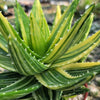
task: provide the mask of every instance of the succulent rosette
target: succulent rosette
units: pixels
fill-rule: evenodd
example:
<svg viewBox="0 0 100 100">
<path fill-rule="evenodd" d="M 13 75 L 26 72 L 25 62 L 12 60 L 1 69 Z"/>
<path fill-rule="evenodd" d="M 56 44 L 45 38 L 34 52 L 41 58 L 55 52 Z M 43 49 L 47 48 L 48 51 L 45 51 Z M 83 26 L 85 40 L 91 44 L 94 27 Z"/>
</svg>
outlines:
<svg viewBox="0 0 100 100">
<path fill-rule="evenodd" d="M 63 99 L 65 95 L 73 95 L 77 94 L 82 93 L 85 91 L 89 91 L 82 85 L 84 84 L 91 80 L 96 75 L 100 73 L 100 62 L 84 62 L 89 53 L 100 43 L 100 31 L 96 32 L 96 33 L 89 37 L 88 36 L 92 23 L 94 14 L 93 16 L 92 12 L 95 6 L 95 4 L 90 5 L 89 7 L 81 17 L 81 18 L 77 20 L 73 26 L 72 27 L 72 22 L 74 14 L 76 10 L 76 8 L 79 2 L 79 0 L 74 0 L 70 5 L 64 12 L 62 15 L 59 6 L 57 6 L 57 11 L 55 19 L 52 30 L 50 31 L 46 20 L 43 13 L 39 0 L 35 0 L 29 18 L 26 14 L 22 8 L 18 3 L 16 3 L 15 12 L 15 28 L 12 27 L 12 26 L 2 14 L 0 12 L 0 33 L 1 31 L 0 38 L 0 66 L 8 71 L 0 74 L 0 99 L 3 100 L 12 100 L 18 98 L 21 100 L 22 97 L 25 100 L 62 100 L 62 97 Z"/>
</svg>

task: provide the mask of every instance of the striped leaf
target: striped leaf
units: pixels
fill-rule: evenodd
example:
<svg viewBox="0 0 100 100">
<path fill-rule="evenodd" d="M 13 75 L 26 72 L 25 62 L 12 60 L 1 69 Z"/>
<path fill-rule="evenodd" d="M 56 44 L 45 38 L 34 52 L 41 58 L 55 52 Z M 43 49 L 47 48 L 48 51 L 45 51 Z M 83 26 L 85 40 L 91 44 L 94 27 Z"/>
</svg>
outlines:
<svg viewBox="0 0 100 100">
<path fill-rule="evenodd" d="M 61 11 L 60 6 L 57 6 L 57 8 L 55 20 L 53 25 L 55 26 L 60 19 L 61 17 Z"/>
<path fill-rule="evenodd" d="M 15 27 L 16 31 L 20 34 L 21 38 L 22 36 L 21 37 L 22 34 L 21 33 L 20 24 L 19 23 L 18 16 L 17 9 L 18 8 L 14 7 L 15 19 Z"/>
<path fill-rule="evenodd" d="M 55 40 L 55 38 L 58 33 L 60 29 L 62 27 L 62 28 L 66 26 L 63 26 L 64 22 L 66 21 L 68 16 L 69 16 L 70 13 L 72 12 L 74 14 L 75 11 L 78 4 L 79 0 L 74 0 L 70 6 L 66 10 L 60 19 L 53 29 L 47 41 L 47 50 L 50 47 L 54 40 Z M 72 21 L 70 17 L 70 21 L 67 23 L 66 24 L 69 24 L 67 25 L 67 31 L 70 28 L 71 22 Z M 57 40 L 59 40 L 61 36 L 63 36 L 64 32 L 63 33 L 59 33 L 60 35 L 59 35 L 59 38 Z M 64 30 L 65 31 L 65 30 Z M 66 33 L 66 32 L 65 33 Z"/>
<path fill-rule="evenodd" d="M 35 100 L 61 100 L 62 91 L 58 91 L 54 90 L 56 91 L 52 90 L 51 90 L 43 86 L 36 91 L 32 93 L 32 95 L 34 99 Z"/>
<path fill-rule="evenodd" d="M 63 91 L 63 95 L 62 98 L 67 98 L 65 97 L 70 98 L 72 96 L 83 94 L 90 91 L 89 90 L 89 89 L 84 87 L 83 85 L 82 87 L 81 87 L 67 91 Z"/>
<path fill-rule="evenodd" d="M 63 66 L 62 69 L 65 70 L 73 76 L 77 76 L 86 74 L 91 73 L 97 74 L 100 73 L 100 67 L 99 69 L 100 65 L 100 62 L 87 62 L 89 63 L 83 62 L 85 63 L 74 63 Z"/>
<path fill-rule="evenodd" d="M 22 98 L 19 98 L 19 100 L 35 100 L 31 97 L 26 97 L 26 96 Z"/>
<path fill-rule="evenodd" d="M 0 73 L 0 89 L 5 87 L 13 83 L 23 77 L 17 73 L 11 72 L 3 72 L 5 73 Z"/>
<path fill-rule="evenodd" d="M 85 24 L 87 27 L 84 26 L 83 24 L 84 27 L 83 27 L 83 29 L 81 29 L 82 33 L 80 32 L 82 34 L 84 33 L 84 35 L 82 36 L 80 35 L 77 38 L 80 38 L 75 40 L 73 44 L 76 44 L 79 43 L 79 41 L 83 41 L 87 39 L 90 30 L 92 25 L 92 22 L 93 22 L 93 17 L 95 16 L 92 13 L 89 18 L 86 20 Z M 84 56 L 82 59 L 79 60 L 79 62 L 84 62 L 88 56 L 88 55 Z M 81 36 L 81 39 L 80 39 Z M 87 29 L 88 28 L 88 29 Z M 82 30 L 83 30 L 83 31 Z"/>
<path fill-rule="evenodd" d="M 50 63 L 56 60 L 66 52 L 71 46 L 71 44 L 72 44 L 74 39 L 75 39 L 78 32 L 88 17 L 91 13 L 94 7 L 94 4 L 92 4 L 87 10 L 81 18 L 77 21 L 69 32 L 62 38 L 54 48 L 55 49 L 51 50 L 51 52 L 46 54 L 46 55 L 43 59 L 42 61 L 46 63 Z"/>
<path fill-rule="evenodd" d="M 0 35 L 0 48 L 4 50 L 6 52 L 8 52 L 8 46 L 7 42 L 1 34 Z"/>
<path fill-rule="evenodd" d="M 49 32 L 49 28 L 47 24 L 46 20 L 43 13 L 42 8 L 40 4 L 39 0 L 35 0 L 33 6 L 32 11 L 31 11 L 33 14 L 36 20 L 37 24 L 38 24 L 40 29 L 45 41 L 46 41 L 50 33 Z M 37 37 L 37 39 L 38 39 L 38 38 Z"/>
<path fill-rule="evenodd" d="M 3 100 L 11 100 L 22 97 L 38 89 L 38 87 L 39 89 L 41 85 L 38 83 L 36 83 L 36 81 L 34 77 L 23 77 L 13 83 L 4 88 L 0 89 L 0 98 Z"/>
<path fill-rule="evenodd" d="M 4 16 L 0 13 L 0 30 L 6 40 L 8 40 L 9 33 L 10 34 L 14 37 L 15 37 L 15 33 L 13 31 L 14 29 L 12 28 L 11 30 L 11 26 L 12 27 Z M 17 33 L 16 32 L 16 34 L 17 34 Z M 13 29 L 13 30 L 12 30 L 12 29 Z"/>
<path fill-rule="evenodd" d="M 9 31 L 7 30 L 3 30 L 6 29 L 7 26 L 3 23 L 7 23 L 5 22 L 7 21 L 3 19 L 1 19 L 3 17 L 1 13 L 0 11 L 0 33 L 2 33 L 5 39 L 7 40 L 8 39 Z M 3 20 L 3 22 L 1 21 Z"/>
<path fill-rule="evenodd" d="M 18 41 L 20 45 L 21 45 L 28 50 L 28 52 L 32 54 L 33 56 L 37 56 L 35 57 L 37 58 L 41 57 L 37 54 L 33 52 L 35 51 L 31 51 L 29 47 L 26 45 L 24 41 L 22 41 L 22 40 L 19 36 L 18 34 L 14 29 L 9 23 L 5 17 L 4 19 L 4 17 L 0 12 L 0 27 L 1 27 L 0 31 L 3 31 L 2 32 L 2 33 L 6 40 L 8 40 L 8 37 L 11 35 L 14 39 Z M 3 30 L 1 30 L 1 29 L 2 29 Z"/>
<path fill-rule="evenodd" d="M 11 62 L 11 60 L 9 56 L 0 55 L 0 67 L 6 69 L 10 71 L 14 71 L 15 72 L 16 71 L 14 67 Z"/>
<path fill-rule="evenodd" d="M 46 88 L 45 90 L 42 86 L 41 88 L 34 92 L 32 94 L 34 100 L 48 100 L 49 98 L 47 94 L 46 96 L 46 92 L 48 95 L 48 92 Z"/>
<path fill-rule="evenodd" d="M 7 70 L 16 72 L 15 68 L 14 67 L 12 62 L 11 61 L 10 54 L 6 52 L 2 49 L 0 47 L 0 67 Z"/>
<path fill-rule="evenodd" d="M 29 23 L 29 18 L 28 17 L 20 5 L 17 3 L 17 11 L 18 19 L 19 23 L 22 36 L 23 39 L 28 46 L 32 46 L 30 44 L 30 36 Z"/>
<path fill-rule="evenodd" d="M 30 26 L 31 38 L 32 44 L 32 48 L 35 52 L 41 56 L 44 55 L 45 51 L 45 41 L 41 30 L 38 24 L 37 23 L 35 18 L 31 12 L 30 17 Z"/>
<path fill-rule="evenodd" d="M 96 63 L 77 63 L 69 64 L 65 66 L 57 68 L 54 69 L 54 68 L 51 69 L 46 71 L 43 73 L 36 75 L 35 75 L 39 82 L 45 86 L 51 89 L 60 89 L 69 90 L 74 89 L 82 85 L 91 80 L 92 77 L 93 79 L 93 76 L 99 73 L 100 73 L 100 62 Z"/>
<path fill-rule="evenodd" d="M 93 20 L 94 15 L 92 13 L 86 20 L 82 26 L 77 34 L 75 40 L 74 38 L 72 45 L 71 43 L 72 46 L 79 43 L 80 41 L 84 41 L 87 37 L 90 31 L 90 30 Z"/>
<path fill-rule="evenodd" d="M 69 74 L 69 73 L 64 70 L 60 68 L 55 68 L 57 69 L 51 69 L 44 72 L 40 74 L 35 75 L 35 76 L 39 82 L 48 88 L 52 89 L 53 90 L 69 90 L 74 89 L 82 85 L 91 80 L 94 76 L 92 73 L 88 73 L 80 76 L 73 76 Z"/>
<path fill-rule="evenodd" d="M 58 42 L 61 38 L 62 40 L 62 36 L 67 33 L 68 33 L 69 28 L 71 25 L 72 20 L 73 16 L 73 13 L 70 13 L 69 15 L 63 23 L 61 28 L 59 29 L 57 34 L 55 38 L 47 52 L 49 52 L 53 47 L 54 49 L 54 47 Z"/>
<path fill-rule="evenodd" d="M 85 56 L 87 56 L 100 42 L 100 31 L 99 31 L 93 35 L 86 40 L 72 47 L 61 57 L 56 61 L 54 63 L 52 66 L 53 67 L 60 66 L 75 62 L 79 60 Z"/>
<path fill-rule="evenodd" d="M 20 74 L 27 75 L 33 75 L 39 73 L 40 73 L 45 70 L 48 69 L 48 66 L 46 66 L 35 58 L 35 56 L 34 56 L 30 53 L 28 52 L 26 48 L 22 48 L 24 47 L 20 45 L 17 41 L 18 40 L 15 40 L 11 37 L 9 37 L 9 50 L 11 54 L 12 59 L 15 65 L 16 69 Z"/>
<path fill-rule="evenodd" d="M 9 56 L 9 54 L 2 49 L 0 47 L 0 55 Z"/>
</svg>

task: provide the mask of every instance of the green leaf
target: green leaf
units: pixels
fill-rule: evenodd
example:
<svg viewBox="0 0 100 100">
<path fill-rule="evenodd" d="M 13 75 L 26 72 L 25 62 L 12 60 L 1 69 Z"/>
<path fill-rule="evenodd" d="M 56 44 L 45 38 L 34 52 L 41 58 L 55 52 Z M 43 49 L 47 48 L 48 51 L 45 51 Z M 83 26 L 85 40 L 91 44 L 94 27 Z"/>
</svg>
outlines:
<svg viewBox="0 0 100 100">
<path fill-rule="evenodd" d="M 70 96 L 79 95 L 79 94 L 83 94 L 90 91 L 89 90 L 89 89 L 82 86 L 82 87 L 77 88 L 72 90 L 63 91 L 63 96 L 61 97 L 69 97 L 70 99 Z"/>
<path fill-rule="evenodd" d="M 9 56 L 1 55 L 0 56 L 0 67 L 1 67 L 8 70 L 12 71 L 16 71 L 14 67 L 11 62 L 11 60 Z"/>
<path fill-rule="evenodd" d="M 32 48 L 35 52 L 41 56 L 43 56 L 45 52 L 45 42 L 41 29 L 40 29 L 38 24 L 37 23 L 35 18 L 31 12 L 30 17 L 30 28 L 31 36 Z"/>
<path fill-rule="evenodd" d="M 77 44 L 81 41 L 87 40 L 86 39 L 87 37 L 90 31 L 90 30 L 93 20 L 94 15 L 92 13 L 86 20 L 82 26 L 77 34 L 78 34 L 71 45 L 73 46 L 73 45 Z"/>
<path fill-rule="evenodd" d="M 47 50 L 49 48 L 55 39 L 55 38 L 59 31 L 61 27 L 66 27 L 64 26 L 63 26 L 68 17 L 71 12 L 73 15 L 79 2 L 79 0 L 74 0 L 72 3 L 66 10 L 58 22 L 53 29 L 47 41 Z M 58 39 L 60 39 L 60 37 L 64 36 L 62 35 L 68 33 L 65 31 L 68 31 L 69 27 L 70 29 L 71 21 L 72 21 L 70 17 L 70 21 L 69 19 L 68 23 L 65 24 L 69 24 L 66 26 L 68 26 L 66 30 L 63 30 L 66 32 L 60 33 L 59 34 L 59 38 L 58 38 L 57 37 L 57 41 L 58 43 Z"/>
<path fill-rule="evenodd" d="M 0 98 L 3 100 L 10 100 L 22 97 L 38 89 L 38 87 L 39 89 L 41 85 L 38 83 L 36 81 L 34 77 L 23 77 L 13 83 L 4 88 L 0 89 Z"/>
<path fill-rule="evenodd" d="M 46 41 L 50 33 L 49 32 L 49 28 L 47 24 L 46 20 L 43 13 L 42 8 L 40 4 L 40 1 L 39 0 L 35 0 L 33 6 L 32 11 L 31 11 L 33 14 L 36 20 L 37 24 L 38 24 L 40 29 L 45 41 Z M 38 38 L 37 37 L 37 39 L 38 39 Z"/>
<path fill-rule="evenodd" d="M 5 87 L 13 83 L 23 77 L 17 73 L 11 72 L 3 72 L 5 73 L 0 73 L 0 89 Z"/>
<path fill-rule="evenodd" d="M 48 63 L 54 62 L 56 60 L 66 52 L 71 46 L 71 45 L 78 34 L 78 32 L 88 17 L 91 13 L 95 5 L 93 3 L 87 10 L 81 18 L 77 21 L 69 32 L 57 43 L 59 44 L 56 44 L 53 50 L 51 48 L 51 52 L 46 54 L 46 55 L 42 60 L 43 62 Z"/>
<path fill-rule="evenodd" d="M 0 33 L 2 33 L 4 37 L 8 42 L 8 37 L 11 35 L 14 39 L 18 41 L 20 45 L 21 45 L 29 51 L 27 52 L 29 52 L 34 56 L 36 56 L 36 58 L 40 58 L 41 57 L 37 54 L 33 52 L 35 51 L 30 50 L 30 48 L 26 45 L 24 41 L 22 41 L 22 40 L 19 36 L 17 32 L 15 30 L 9 23 L 5 17 L 4 19 L 4 17 L 0 12 L 0 29 L 1 27 L 0 31 L 3 31 Z"/>
<path fill-rule="evenodd" d="M 14 7 L 15 19 L 15 28 L 18 33 L 21 33 L 20 25 L 19 23 L 18 16 L 17 9 L 18 8 Z M 21 35 L 22 35 L 23 34 L 21 34 Z"/>
<path fill-rule="evenodd" d="M 48 88 L 56 90 L 54 89 L 58 89 L 63 90 L 61 89 L 67 90 L 71 90 L 81 86 L 82 85 L 86 83 L 92 79 L 96 74 L 100 73 L 100 62 L 96 63 L 77 63 L 69 64 L 65 66 L 57 68 L 53 68 L 43 72 L 43 73 L 36 75 L 35 75 L 39 82 Z"/>
<path fill-rule="evenodd" d="M 62 91 L 57 90 L 53 92 L 57 95 L 55 95 L 55 100 L 61 100 L 63 91 Z"/>
<path fill-rule="evenodd" d="M 77 76 L 86 74 L 91 73 L 96 74 L 100 73 L 100 67 L 99 69 L 100 65 L 100 62 L 90 62 L 86 63 L 79 63 L 69 64 L 65 66 L 62 67 L 63 70 L 67 70 L 67 72 L 73 76 Z"/>
<path fill-rule="evenodd" d="M 94 18 L 93 14 L 91 14 L 88 19 L 87 19 L 82 27 L 79 32 L 79 34 L 76 38 L 76 40 L 75 38 L 72 44 L 72 46 L 79 43 L 81 41 L 87 40 L 86 39 L 88 35 L 93 21 L 93 16 Z M 84 62 L 87 57 L 87 54 L 86 56 L 79 60 L 79 61 Z M 69 47 L 69 49 L 70 49 L 70 48 Z"/>
<path fill-rule="evenodd" d="M 8 52 L 8 46 L 7 42 L 1 34 L 0 35 L 0 48 L 4 50 L 6 52 Z"/>
<path fill-rule="evenodd" d="M 0 31 L 3 35 L 6 40 L 8 39 L 9 32 L 8 28 L 6 31 L 5 29 L 9 27 L 6 25 L 4 24 L 8 24 L 6 21 L 6 20 L 1 13 L 0 11 Z M 3 19 L 3 23 L 2 21 Z M 4 19 L 5 19 L 5 20 L 4 21 Z"/>
<path fill-rule="evenodd" d="M 29 23 L 29 18 L 28 17 L 20 5 L 17 3 L 17 11 L 18 19 L 20 27 L 21 33 L 22 33 L 22 37 L 25 42 L 28 46 L 32 46 L 30 44 L 30 36 Z"/>
<path fill-rule="evenodd" d="M 48 94 L 47 88 L 46 90 L 43 86 L 41 88 L 34 92 L 32 94 L 34 100 L 48 100 L 49 99 Z M 51 99 L 50 98 L 50 100 L 51 100 Z"/>
<path fill-rule="evenodd" d="M 55 91 L 47 88 L 43 86 L 36 91 L 32 93 L 33 98 L 36 100 L 61 100 L 62 91 L 56 91 L 55 89 Z"/>
<path fill-rule="evenodd" d="M 92 79 L 94 75 L 93 73 L 89 73 L 79 76 L 73 76 L 71 75 L 67 72 L 65 72 L 67 71 L 60 68 L 55 68 L 57 69 L 51 69 L 43 72 L 43 73 L 35 75 L 35 76 L 39 82 L 48 88 L 54 90 L 69 90 L 74 89 L 78 87 L 79 87 Z"/>
<path fill-rule="evenodd" d="M 65 35 L 67 33 L 68 33 L 69 28 L 71 25 L 72 20 L 73 16 L 73 12 L 69 14 L 69 15 L 63 23 L 60 29 L 59 29 L 57 34 L 55 38 L 47 52 L 50 52 L 51 49 L 55 47 L 55 45 L 60 41 L 58 40 L 62 39 L 63 35 Z"/>
<path fill-rule="evenodd" d="M 61 17 L 61 11 L 60 6 L 57 6 L 57 8 L 55 20 L 53 25 L 55 26 L 60 19 Z"/>
<path fill-rule="evenodd" d="M 35 100 L 31 97 L 26 97 L 24 98 L 19 98 L 19 100 Z"/>
<path fill-rule="evenodd" d="M 86 40 L 72 47 L 61 57 L 57 60 L 56 60 L 52 66 L 53 67 L 60 66 L 75 62 L 79 61 L 79 60 L 85 56 L 87 56 L 100 42 L 100 31 L 99 31 L 93 35 Z"/>
<path fill-rule="evenodd" d="M 6 56 L 8 53 L 4 51 L 4 50 L 0 48 L 0 55 L 2 55 Z"/>
<path fill-rule="evenodd" d="M 33 75 L 39 73 L 40 73 L 45 70 L 48 69 L 48 66 L 45 65 L 35 58 L 35 56 L 34 56 L 30 53 L 28 52 L 27 48 L 22 48 L 24 47 L 20 45 L 17 41 L 18 40 L 15 40 L 11 37 L 9 37 L 9 50 L 13 61 L 15 65 L 16 69 L 20 74 L 27 75 Z"/>
</svg>

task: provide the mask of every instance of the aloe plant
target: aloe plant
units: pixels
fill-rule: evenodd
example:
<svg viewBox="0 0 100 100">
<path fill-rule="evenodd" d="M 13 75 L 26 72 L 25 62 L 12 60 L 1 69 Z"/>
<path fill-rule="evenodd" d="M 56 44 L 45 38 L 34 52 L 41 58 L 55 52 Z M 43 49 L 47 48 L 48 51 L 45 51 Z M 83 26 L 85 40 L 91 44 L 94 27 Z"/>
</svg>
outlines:
<svg viewBox="0 0 100 100">
<path fill-rule="evenodd" d="M 0 38 L 0 67 L 1 67 L 9 71 L 0 74 L 0 99 L 3 100 L 10 100 L 14 99 L 25 100 L 61 100 L 65 98 L 68 96 L 77 95 L 75 94 L 83 93 L 88 91 L 88 89 L 83 86 L 86 83 L 92 79 L 95 75 L 99 74 L 100 70 L 100 62 L 84 62 L 89 53 L 100 43 L 100 31 L 87 38 L 88 35 L 90 30 L 93 19 L 94 14 L 93 16 L 92 12 L 95 6 L 94 4 L 90 5 L 90 6 L 77 22 L 72 26 L 71 25 L 74 14 L 75 11 L 78 4 L 79 0 L 74 0 L 71 4 L 65 11 L 62 16 L 61 14 L 59 6 L 57 8 L 57 12 L 52 31 L 50 33 L 49 28 L 43 13 L 39 0 L 35 0 L 34 4 L 29 17 L 27 16 L 21 7 L 18 3 L 15 9 L 15 28 L 12 27 L 12 26 L 2 14 L 0 12 L 0 33 L 1 31 Z"/>
</svg>

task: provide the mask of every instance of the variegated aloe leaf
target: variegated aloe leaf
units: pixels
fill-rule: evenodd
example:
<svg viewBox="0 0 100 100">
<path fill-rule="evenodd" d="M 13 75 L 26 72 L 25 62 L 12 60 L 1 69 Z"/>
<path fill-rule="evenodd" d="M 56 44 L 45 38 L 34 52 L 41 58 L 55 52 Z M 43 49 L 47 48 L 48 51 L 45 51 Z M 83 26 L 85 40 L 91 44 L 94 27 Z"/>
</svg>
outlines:
<svg viewBox="0 0 100 100">
<path fill-rule="evenodd" d="M 7 42 L 1 34 L 0 35 L 0 48 L 4 50 L 6 52 L 8 52 L 8 47 Z"/>
<path fill-rule="evenodd" d="M 47 53 L 51 51 L 50 50 L 54 48 L 56 44 L 56 42 L 57 44 L 59 40 L 62 39 L 64 33 L 68 33 L 69 28 L 71 25 L 72 20 L 73 16 L 73 12 L 71 13 L 70 13 L 68 17 L 66 19 L 59 30 L 57 31 L 57 35 L 56 35 L 54 40 L 50 47 L 49 48 L 47 52 Z M 52 34 L 52 33 L 51 32 L 51 34 Z"/>
<path fill-rule="evenodd" d="M 88 35 L 90 31 L 90 29 L 92 25 L 94 15 L 92 13 L 86 20 L 82 26 L 77 34 L 75 39 L 74 39 L 72 44 L 70 45 L 72 46 L 78 44 L 78 43 L 83 41 L 86 40 Z"/>
<path fill-rule="evenodd" d="M 45 47 L 46 46 L 44 37 L 40 28 L 37 22 L 36 21 L 36 20 L 33 14 L 31 12 L 30 17 L 30 30 L 31 36 L 32 48 L 35 52 L 41 56 L 43 56 L 46 50 Z"/>
<path fill-rule="evenodd" d="M 89 89 L 83 86 L 79 87 L 78 88 L 66 91 L 63 91 L 63 95 L 62 98 L 69 97 L 70 99 L 70 96 L 73 96 L 86 93 L 87 92 L 89 92 Z"/>
<path fill-rule="evenodd" d="M 51 90 L 43 86 L 41 88 L 36 91 L 32 93 L 32 95 L 34 99 L 35 100 L 61 100 L 62 92 L 63 91 L 58 91 L 54 90 L 56 91 L 52 90 Z"/>
<path fill-rule="evenodd" d="M 55 45 L 54 49 L 50 49 L 52 50 L 48 53 L 48 51 L 45 57 L 44 57 L 42 61 L 46 63 L 50 63 L 55 61 L 56 60 L 61 56 L 70 48 L 72 43 L 73 43 L 74 39 L 76 39 L 77 34 L 78 36 L 78 31 L 80 30 L 82 26 L 85 22 L 88 17 L 91 13 L 95 5 L 94 4 L 90 6 L 83 15 L 74 25 L 66 35 Z"/>
<path fill-rule="evenodd" d="M 33 56 L 37 56 L 35 57 L 37 58 L 41 57 L 37 54 L 33 52 L 35 51 L 33 51 L 29 48 L 30 47 L 26 45 L 24 41 L 23 41 L 15 30 L 10 24 L 7 20 L 8 19 L 4 18 L 4 17 L 0 12 L 0 28 L 2 29 L 0 29 L 5 39 L 8 41 L 8 36 L 10 36 L 11 35 L 14 39 L 18 41 L 20 45 L 21 45 L 29 51 L 27 52 L 30 52 Z"/>
<path fill-rule="evenodd" d="M 53 24 L 53 27 L 57 24 L 61 17 L 61 11 L 60 6 L 57 6 L 56 16 Z"/>
<path fill-rule="evenodd" d="M 61 57 L 57 60 L 56 60 L 52 66 L 53 67 L 60 66 L 75 62 L 79 60 L 85 56 L 87 56 L 100 42 L 100 31 L 99 31 L 93 35 L 86 40 L 72 47 Z"/>
<path fill-rule="evenodd" d="M 74 0 L 72 3 L 66 10 L 58 22 L 54 27 L 47 41 L 47 50 L 49 47 L 49 50 L 48 51 L 54 47 L 55 45 L 60 39 L 63 35 L 68 33 L 68 31 L 70 28 L 73 16 L 74 13 L 78 4 L 79 0 Z"/>
<path fill-rule="evenodd" d="M 22 97 L 24 98 L 20 98 L 19 100 L 35 100 L 31 97 Z"/>
<path fill-rule="evenodd" d="M 94 76 L 94 74 L 93 76 L 90 72 L 90 74 L 79 77 L 77 76 L 73 76 L 68 73 L 61 70 L 53 69 L 52 70 L 46 71 L 40 75 L 36 75 L 36 77 L 42 85 L 43 85 L 50 89 L 55 90 L 66 90 L 64 89 L 69 90 L 74 89 L 82 85 L 91 80 Z"/>
<path fill-rule="evenodd" d="M 46 20 L 43 13 L 41 5 L 39 1 L 40 0 L 35 0 L 33 6 L 32 11 L 31 11 L 33 14 L 36 20 L 37 24 L 38 24 L 41 31 L 41 33 L 43 36 L 45 41 L 46 41 L 50 33 L 49 32 L 49 28 L 47 24 Z"/>
<path fill-rule="evenodd" d="M 1 45 L 2 45 L 0 48 L 0 67 L 10 71 L 14 71 L 15 72 L 16 71 L 12 63 L 10 56 L 9 52 L 8 54 L 7 42 L 2 36 L 1 34 L 0 37 L 1 35 L 0 39 L 2 39 L 0 41 Z M 2 46 L 6 46 L 5 47 L 5 48 L 2 48 Z M 6 48 L 6 50 L 4 49 Z M 1 37 L 2 37 L 3 38 L 1 38 Z"/>
<path fill-rule="evenodd" d="M 8 70 L 16 72 L 14 71 L 16 71 L 14 67 L 11 62 L 11 60 L 9 56 L 1 55 L 0 56 L 0 67 Z"/>
<path fill-rule="evenodd" d="M 91 14 L 84 23 L 77 34 L 71 45 L 72 45 L 72 46 L 77 44 L 81 41 L 84 41 L 87 37 L 89 33 L 92 23 L 93 19 L 93 14 Z M 67 54 L 62 55 L 65 56 Z M 69 47 L 69 49 L 70 49 L 70 48 Z M 57 61 L 58 61 L 58 60 L 57 59 Z"/>
<path fill-rule="evenodd" d="M 30 28 L 31 36 L 32 48 L 35 52 L 41 56 L 43 56 L 46 51 L 46 42 L 49 35 L 50 34 L 48 25 L 47 24 L 46 20 L 43 13 L 42 8 L 40 4 L 39 0 L 35 0 L 33 6 L 30 17 Z"/>
<path fill-rule="evenodd" d="M 3 26 L 5 26 L 4 30 L 5 29 L 5 31 L 7 30 L 8 34 L 4 32 L 3 32 L 3 34 L 6 34 L 7 37 L 7 40 L 8 40 L 8 37 L 10 38 L 10 37 L 12 37 L 12 41 L 14 39 L 14 41 L 18 41 L 15 43 L 16 45 L 13 44 L 13 45 L 11 45 L 11 47 L 10 47 L 10 45 L 9 45 L 9 48 L 11 48 L 11 49 L 9 49 L 10 50 L 10 52 L 13 59 L 13 63 L 15 64 L 15 67 L 17 71 L 19 71 L 19 73 L 25 74 L 24 75 L 33 75 L 33 74 L 40 73 L 42 71 L 46 70 L 48 68 L 48 66 L 46 66 L 41 63 L 36 59 L 38 57 L 39 57 L 37 54 L 32 51 L 31 51 L 29 47 L 25 45 L 25 43 L 22 41 L 18 34 L 16 33 L 16 31 L 13 29 L 13 27 L 8 23 L 8 21 L 3 17 L 2 14 L 0 14 L 1 17 L 0 17 L 0 20 L 1 20 L 2 24 L 0 24 L 3 29 Z M 16 45 L 18 46 L 18 48 L 16 47 L 16 49 L 14 49 L 13 45 L 16 46 Z M 22 50 L 20 50 L 20 53 L 18 49 L 21 47 Z M 17 56 L 15 56 L 16 55 L 16 50 L 17 50 L 18 53 Z M 24 53 L 22 53 L 22 50 L 25 52 L 25 54 Z M 21 62 L 20 61 L 19 57 L 21 57 Z M 6 25 L 4 23 L 6 21 Z M 12 42 L 9 42 L 9 44 Z M 21 56 L 21 55 L 24 55 L 24 56 Z M 8 34 L 10 35 L 8 36 Z M 26 52 L 26 50 L 28 51 Z M 26 57 L 26 55 L 28 56 Z M 28 59 L 27 57 L 29 57 Z M 32 58 L 30 59 L 30 57 Z M 27 59 L 27 61 L 25 61 Z M 26 62 L 28 63 L 26 64 Z M 20 63 L 23 63 L 23 64 Z M 23 65 L 23 68 L 22 65 Z M 22 54 L 20 55 L 20 54 Z M 24 57 L 25 56 L 25 58 Z M 22 60 L 22 59 L 24 59 Z M 9 33 L 10 33 L 10 34 Z M 11 36 L 10 36 L 11 35 Z M 16 43 L 17 43 L 17 44 Z M 23 50 L 24 49 L 24 50 Z M 13 54 L 14 53 L 14 54 Z M 25 55 L 26 54 L 26 55 Z M 19 55 L 19 56 L 18 55 Z M 36 58 L 35 57 L 36 57 Z M 24 62 L 23 62 L 24 61 Z M 24 64 L 24 65 L 23 65 Z M 26 65 L 25 64 L 26 64 Z M 25 65 L 25 66 L 24 66 Z M 26 67 L 25 66 L 26 66 Z M 30 66 L 30 67 L 29 67 Z M 35 67 L 34 66 L 35 66 Z M 37 66 L 37 67 L 36 66 Z M 24 67 L 25 67 L 25 68 Z M 27 71 L 26 71 L 27 70 Z"/>
<path fill-rule="evenodd" d="M 23 77 L 22 76 L 22 75 L 19 74 L 14 72 L 3 72 L 5 73 L 1 73 L 0 76 L 0 89 L 5 87 L 13 83 Z"/>
<path fill-rule="evenodd" d="M 14 7 L 15 19 L 15 28 L 16 30 L 20 35 L 22 38 L 21 34 L 22 36 L 21 31 L 18 18 L 17 8 L 15 7 Z"/>
<path fill-rule="evenodd" d="M 0 78 L 1 77 L 3 82 L 1 82 L 0 84 L 4 83 L 4 82 L 8 82 L 8 85 L 5 87 L 0 89 L 0 99 L 5 100 L 11 100 L 22 97 L 38 89 L 38 87 L 39 89 L 41 85 L 38 83 L 37 83 L 35 78 L 33 77 L 22 77 L 21 79 L 20 75 L 18 75 L 15 73 L 8 73 L 10 72 L 6 73 L 0 74 Z M 14 75 L 12 77 L 9 75 Z M 5 79 L 5 78 L 9 80 L 7 81 Z M 9 83 L 9 81 L 11 83 L 10 85 Z M 12 78 L 12 83 L 11 81 Z"/>
<path fill-rule="evenodd" d="M 83 63 L 74 63 L 66 65 L 60 68 L 64 70 L 65 70 L 70 74 L 73 76 L 82 75 L 86 74 L 91 73 L 97 74 L 100 70 L 97 68 L 100 66 L 100 62 L 85 62 Z M 58 69 L 59 69 L 59 68 L 58 67 Z M 74 71 L 75 71 L 75 72 L 74 73 Z"/>
<path fill-rule="evenodd" d="M 22 48 L 24 47 L 20 45 L 17 40 L 15 40 L 11 37 L 9 37 L 9 51 L 11 55 L 14 65 L 15 63 L 15 68 L 17 71 L 18 72 L 21 74 L 26 75 L 33 75 L 39 73 L 40 73 L 45 70 L 48 69 L 48 66 L 45 65 L 36 59 L 35 56 L 34 57 L 31 53 L 30 54 L 26 48 Z"/>
<path fill-rule="evenodd" d="M 4 56 L 8 55 L 8 53 L 4 51 L 4 50 L 0 48 L 0 55 L 4 55 Z"/>
<path fill-rule="evenodd" d="M 15 9 L 17 13 L 18 20 L 17 23 L 19 22 L 20 27 L 21 35 L 23 39 L 28 46 L 31 46 L 30 42 L 31 43 L 30 39 L 30 35 L 29 24 L 29 18 L 28 17 L 20 5 L 17 3 L 17 10 L 15 7 Z M 18 28 L 18 25 L 17 26 Z"/>
<path fill-rule="evenodd" d="M 43 71 L 45 72 L 34 76 L 36 76 L 36 77 L 39 81 L 39 82 L 48 88 L 56 90 L 54 89 L 60 89 L 69 90 L 74 89 L 82 85 L 91 80 L 94 76 L 95 75 L 99 72 L 100 72 L 99 67 L 100 67 L 100 63 L 99 62 L 97 63 L 79 63 L 69 64 L 65 66 L 57 68 L 53 68 L 46 71 Z M 71 72 L 72 69 L 73 75 Z M 70 74 L 69 72 L 70 70 Z"/>
</svg>

